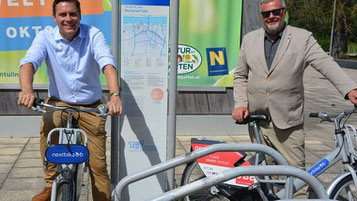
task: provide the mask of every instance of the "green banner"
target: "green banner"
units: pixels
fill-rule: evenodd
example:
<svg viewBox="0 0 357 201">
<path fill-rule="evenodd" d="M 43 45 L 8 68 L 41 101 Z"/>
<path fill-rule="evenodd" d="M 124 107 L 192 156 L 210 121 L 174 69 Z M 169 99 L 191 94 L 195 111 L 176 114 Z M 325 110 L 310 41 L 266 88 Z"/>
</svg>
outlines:
<svg viewBox="0 0 357 201">
<path fill-rule="evenodd" d="M 231 87 L 233 82 L 233 71 L 236 65 L 240 45 L 242 13 L 242 0 L 180 0 L 179 38 L 178 63 L 178 86 L 218 86 Z"/>
</svg>

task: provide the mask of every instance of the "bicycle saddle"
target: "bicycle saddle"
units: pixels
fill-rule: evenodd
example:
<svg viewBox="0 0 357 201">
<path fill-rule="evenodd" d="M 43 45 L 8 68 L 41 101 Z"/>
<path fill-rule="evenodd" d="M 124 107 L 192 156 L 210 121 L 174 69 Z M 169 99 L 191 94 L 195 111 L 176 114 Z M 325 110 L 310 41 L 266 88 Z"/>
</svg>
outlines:
<svg viewBox="0 0 357 201">
<path fill-rule="evenodd" d="M 264 121 L 270 121 L 270 119 L 268 115 L 262 114 L 256 114 L 258 115 L 253 114 L 251 115 L 250 115 L 246 118 L 242 121 L 244 122 L 236 122 L 236 124 L 245 124 L 249 123 L 253 121 L 263 120 Z"/>
</svg>

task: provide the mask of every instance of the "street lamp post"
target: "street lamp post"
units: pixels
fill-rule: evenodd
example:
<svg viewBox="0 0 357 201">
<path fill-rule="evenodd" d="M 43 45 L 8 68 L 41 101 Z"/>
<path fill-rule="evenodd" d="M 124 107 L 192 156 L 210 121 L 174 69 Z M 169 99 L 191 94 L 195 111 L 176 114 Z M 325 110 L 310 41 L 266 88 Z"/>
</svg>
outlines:
<svg viewBox="0 0 357 201">
<path fill-rule="evenodd" d="M 334 0 L 334 7 L 333 11 L 332 24 L 331 31 L 330 44 L 329 53 L 331 57 L 332 55 L 333 44 L 334 34 L 335 18 L 336 12 L 336 0 Z"/>
</svg>

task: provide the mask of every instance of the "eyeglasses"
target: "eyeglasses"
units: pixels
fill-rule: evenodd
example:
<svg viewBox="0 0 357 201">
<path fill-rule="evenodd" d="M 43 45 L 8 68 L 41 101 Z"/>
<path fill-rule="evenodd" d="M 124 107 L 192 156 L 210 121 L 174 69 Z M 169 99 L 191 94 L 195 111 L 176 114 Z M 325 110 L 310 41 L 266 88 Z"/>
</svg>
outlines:
<svg viewBox="0 0 357 201">
<path fill-rule="evenodd" d="M 264 18 L 268 18 L 270 15 L 271 12 L 274 16 L 280 16 L 282 15 L 282 11 L 286 8 L 278 8 L 280 9 L 276 9 L 274 10 L 261 12 L 261 14 L 263 17 Z"/>
</svg>

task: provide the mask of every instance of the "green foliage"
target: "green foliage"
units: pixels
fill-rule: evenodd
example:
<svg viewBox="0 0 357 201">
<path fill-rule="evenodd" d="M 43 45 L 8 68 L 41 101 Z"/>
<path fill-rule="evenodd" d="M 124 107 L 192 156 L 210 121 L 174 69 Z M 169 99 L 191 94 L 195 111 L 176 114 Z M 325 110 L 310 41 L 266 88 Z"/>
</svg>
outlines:
<svg viewBox="0 0 357 201">
<path fill-rule="evenodd" d="M 334 4 L 334 0 L 286 0 L 287 5 L 290 16 L 290 20 L 289 23 L 294 26 L 304 28 L 312 32 L 319 43 L 325 51 L 329 51 L 329 42 L 331 31 Z M 357 43 L 357 0 L 337 0 L 335 27 L 335 32 L 341 33 L 342 38 L 334 38 L 335 42 L 333 43 L 341 45 L 345 44 L 345 46 L 339 46 L 341 47 L 345 47 L 347 42 L 351 47 L 350 43 Z M 343 50 L 339 49 L 338 55 L 345 57 L 347 50 Z M 339 43 L 336 43 L 337 39 Z"/>
<path fill-rule="evenodd" d="M 287 0 L 287 4 L 290 15 L 290 24 L 299 27 L 304 28 L 314 33 L 317 38 L 323 37 L 324 38 L 328 38 L 330 33 L 331 26 L 332 12 L 332 5 L 331 1 L 321 0 L 308 0 L 310 1 L 302 0 Z"/>
<path fill-rule="evenodd" d="M 325 52 L 329 52 L 330 44 L 330 38 L 322 37 L 324 38 L 316 38 L 316 39 L 322 48 Z"/>
<path fill-rule="evenodd" d="M 357 42 L 349 42 L 348 45 L 348 53 L 350 53 L 357 54 Z"/>
</svg>

